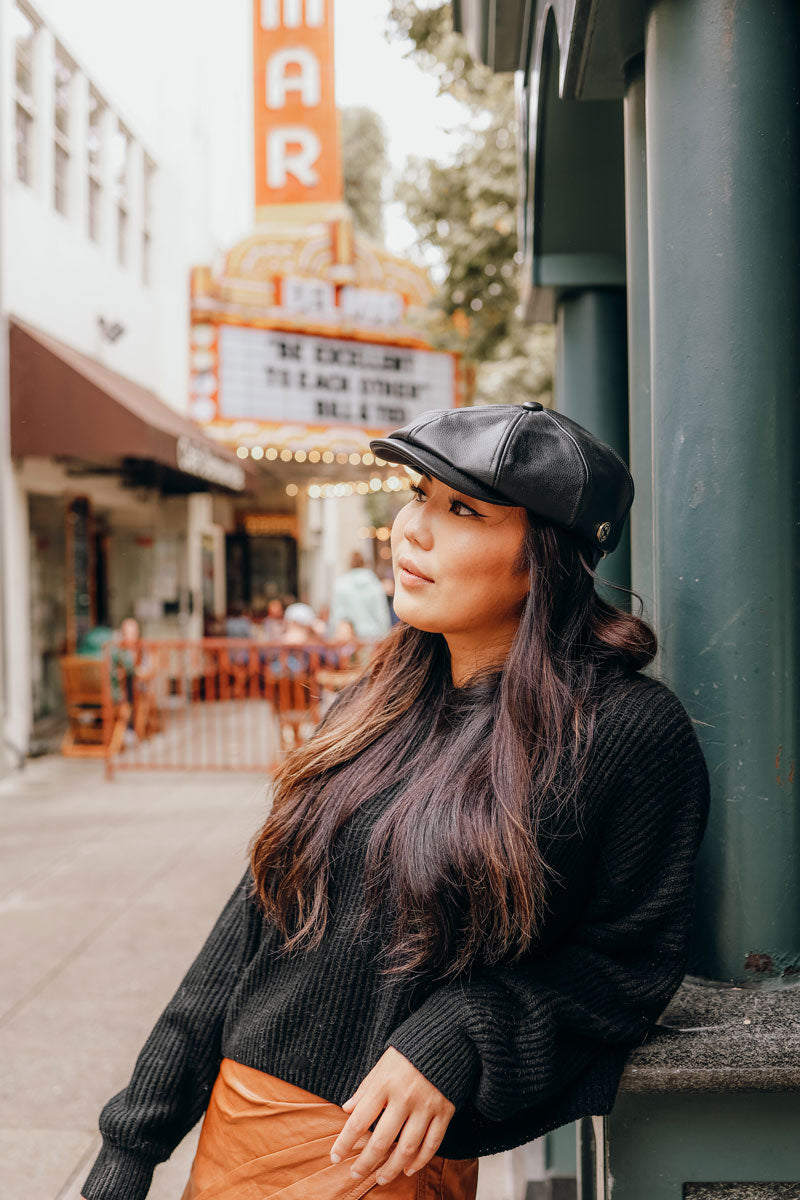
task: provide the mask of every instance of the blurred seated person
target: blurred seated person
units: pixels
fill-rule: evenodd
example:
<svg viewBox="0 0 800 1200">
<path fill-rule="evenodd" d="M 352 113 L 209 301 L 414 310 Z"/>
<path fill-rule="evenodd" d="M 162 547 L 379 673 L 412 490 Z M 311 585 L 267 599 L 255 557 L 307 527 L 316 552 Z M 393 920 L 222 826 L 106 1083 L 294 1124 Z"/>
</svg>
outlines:
<svg viewBox="0 0 800 1200">
<path fill-rule="evenodd" d="M 358 649 L 358 640 L 351 622 L 347 620 L 341 620 L 337 625 L 329 641 L 324 657 L 325 665 L 337 669 L 344 669 L 353 665 Z"/>
<path fill-rule="evenodd" d="M 300 602 L 294 602 L 287 607 L 284 614 L 284 629 L 281 641 L 285 644 L 303 644 L 319 640 L 316 629 L 317 618 L 313 609 L 310 605 Z"/>
<path fill-rule="evenodd" d="M 273 597 L 268 602 L 266 614 L 261 624 L 260 633 L 262 640 L 269 642 L 282 641 L 285 626 L 284 617 L 284 603 L 279 597 Z"/>
<path fill-rule="evenodd" d="M 229 638 L 252 639 L 254 635 L 253 626 L 251 621 L 245 610 L 244 605 L 239 602 L 234 602 L 229 607 L 225 622 L 225 637 Z M 250 654 L 249 650 L 242 648 L 230 651 L 230 662 L 239 666 L 248 666 Z"/>
<path fill-rule="evenodd" d="M 131 707 L 125 738 L 126 743 L 135 740 L 134 724 L 135 720 L 134 700 L 136 688 L 146 687 L 153 674 L 153 665 L 142 649 L 139 623 L 134 617 L 123 618 L 117 633 L 108 626 L 95 626 L 80 637 L 75 653 L 87 657 L 102 658 L 106 644 L 111 643 L 111 701 L 116 705 L 126 699 Z"/>
<path fill-rule="evenodd" d="M 251 638 L 253 634 L 252 622 L 246 612 L 244 605 L 236 601 L 229 606 L 225 622 L 225 636 L 231 638 Z"/>
<path fill-rule="evenodd" d="M 112 698 L 115 703 L 119 703 L 122 698 L 122 677 L 124 677 L 128 701 L 133 700 L 133 679 L 147 667 L 143 664 L 140 643 L 140 628 L 138 622 L 134 617 L 123 618 L 117 633 L 110 626 L 100 625 L 94 627 L 81 636 L 75 651 L 78 655 L 95 658 L 102 658 L 105 645 L 112 642 L 111 657 L 112 668 L 111 680 Z"/>
<path fill-rule="evenodd" d="M 312 645 L 317 646 L 321 641 L 317 629 L 317 617 L 310 605 L 295 601 L 287 606 L 284 613 L 284 626 L 280 641 L 283 645 L 299 647 Z M 297 650 L 287 655 L 275 652 L 267 654 L 270 670 L 273 675 L 281 675 L 286 672 L 290 675 L 305 674 L 310 670 L 311 662 L 310 653 L 306 650 Z"/>
</svg>

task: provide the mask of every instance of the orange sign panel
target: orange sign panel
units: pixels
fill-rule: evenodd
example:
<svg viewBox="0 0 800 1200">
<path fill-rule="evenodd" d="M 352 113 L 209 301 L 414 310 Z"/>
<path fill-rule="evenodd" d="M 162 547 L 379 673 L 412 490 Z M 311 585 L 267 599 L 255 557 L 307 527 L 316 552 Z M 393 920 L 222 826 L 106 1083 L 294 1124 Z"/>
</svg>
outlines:
<svg viewBox="0 0 800 1200">
<path fill-rule="evenodd" d="M 333 0 L 254 0 L 254 82 L 255 194 L 256 209 L 287 204 L 340 202 L 342 197 L 339 127 L 334 93 Z"/>
</svg>

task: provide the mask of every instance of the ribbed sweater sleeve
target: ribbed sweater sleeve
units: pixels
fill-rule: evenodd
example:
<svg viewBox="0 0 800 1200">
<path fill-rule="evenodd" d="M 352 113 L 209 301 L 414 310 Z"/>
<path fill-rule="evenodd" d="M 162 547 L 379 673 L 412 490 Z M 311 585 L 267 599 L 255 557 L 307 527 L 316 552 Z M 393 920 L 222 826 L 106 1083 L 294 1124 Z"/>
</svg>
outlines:
<svg viewBox="0 0 800 1200">
<path fill-rule="evenodd" d="M 142 1200 L 147 1195 L 155 1165 L 165 1160 L 205 1111 L 221 1059 L 220 1044 L 226 1006 L 240 972 L 257 948 L 263 918 L 251 894 L 252 876 L 249 866 L 225 905 L 205 943 L 149 1035 L 137 1059 L 129 1084 L 104 1105 L 98 1121 L 104 1144 L 81 1190 L 86 1200 Z"/>
<path fill-rule="evenodd" d="M 709 791 L 708 771 L 688 714 L 674 695 L 663 688 L 659 702 L 638 727 L 630 745 L 620 748 L 624 763 L 601 819 L 599 867 L 590 898 L 567 936 L 551 949 L 479 971 L 435 990 L 386 1040 L 413 1063 L 460 1110 L 469 1100 L 482 1116 L 498 1122 L 565 1089 L 609 1044 L 632 1047 L 642 1042 L 683 978 L 691 915 L 694 862 L 707 818 Z"/>
</svg>

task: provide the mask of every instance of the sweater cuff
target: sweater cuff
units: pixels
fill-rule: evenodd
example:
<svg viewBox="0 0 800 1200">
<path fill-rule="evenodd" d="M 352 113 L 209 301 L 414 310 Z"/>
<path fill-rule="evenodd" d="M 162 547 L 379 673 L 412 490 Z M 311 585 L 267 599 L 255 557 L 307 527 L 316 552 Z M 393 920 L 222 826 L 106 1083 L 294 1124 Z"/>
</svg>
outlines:
<svg viewBox="0 0 800 1200">
<path fill-rule="evenodd" d="M 458 1110 L 463 1107 L 473 1092 L 480 1071 L 480 1059 L 473 1043 L 463 1028 L 465 997 L 461 990 L 455 993 L 444 989 L 435 992 L 388 1037 L 384 1048 L 393 1047 L 406 1057 Z"/>
<path fill-rule="evenodd" d="M 139 1153 L 119 1148 L 105 1141 L 81 1190 L 81 1196 L 88 1200 L 144 1200 L 149 1190 L 157 1161 Z"/>
</svg>

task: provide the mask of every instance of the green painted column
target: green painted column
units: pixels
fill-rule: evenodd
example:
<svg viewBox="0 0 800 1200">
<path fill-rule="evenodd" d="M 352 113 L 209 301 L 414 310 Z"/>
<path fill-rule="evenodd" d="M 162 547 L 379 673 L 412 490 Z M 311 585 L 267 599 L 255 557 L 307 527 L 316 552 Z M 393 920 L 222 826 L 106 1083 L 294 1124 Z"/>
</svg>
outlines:
<svg viewBox="0 0 800 1200">
<path fill-rule="evenodd" d="M 626 318 L 625 290 L 621 288 L 587 288 L 562 295 L 558 305 L 555 386 L 555 406 L 558 411 L 579 422 L 616 450 L 628 462 L 628 442 Z M 596 571 L 600 578 L 623 588 L 630 587 L 630 523 L 627 521 L 624 534 L 616 550 L 600 561 Z M 610 587 L 602 590 L 610 601 L 624 608 L 630 606 L 627 592 Z"/>
<path fill-rule="evenodd" d="M 631 553 L 631 586 L 643 599 L 645 619 L 657 625 L 658 616 L 655 610 L 655 578 L 653 516 L 650 332 L 647 208 L 647 170 L 644 59 L 640 54 L 628 64 L 623 112 L 625 176 L 627 307 L 630 469 L 637 489 L 630 519 Z"/>
<path fill-rule="evenodd" d="M 796 1092 L 709 1093 L 621 1094 L 607 1122 L 607 1174 L 612 1183 L 605 1194 L 615 1200 L 789 1200 L 798 1195 L 797 1131 L 800 1120 L 800 1097 Z"/>
<path fill-rule="evenodd" d="M 697 722 L 712 776 L 713 810 L 698 869 L 698 903 L 690 971 L 705 978 L 775 987 L 800 982 L 800 812 L 797 776 L 800 672 L 800 402 L 800 147 L 799 94 L 800 6 L 783 0 L 659 0 L 649 9 L 646 33 L 646 103 L 657 608 L 662 644 L 661 669 Z"/>
</svg>

